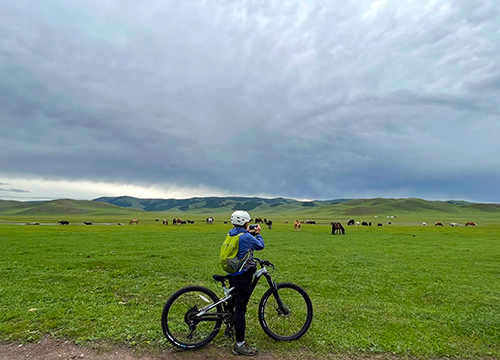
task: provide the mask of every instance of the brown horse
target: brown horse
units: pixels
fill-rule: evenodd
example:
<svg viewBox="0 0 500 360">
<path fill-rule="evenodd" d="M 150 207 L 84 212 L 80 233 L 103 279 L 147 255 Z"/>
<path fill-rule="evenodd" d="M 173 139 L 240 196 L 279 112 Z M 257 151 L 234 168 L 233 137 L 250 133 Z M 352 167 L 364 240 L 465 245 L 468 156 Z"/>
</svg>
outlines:
<svg viewBox="0 0 500 360">
<path fill-rule="evenodd" d="M 474 222 L 467 222 L 466 221 L 465 226 L 476 226 L 476 223 Z"/>
<path fill-rule="evenodd" d="M 443 224 L 441 222 L 437 222 L 436 221 L 435 226 L 439 226 L 443 227 Z"/>
<path fill-rule="evenodd" d="M 294 231 L 300 231 L 301 229 L 301 224 L 297 219 L 294 223 Z"/>
<path fill-rule="evenodd" d="M 139 220 L 137 219 L 132 219 L 131 221 L 130 219 L 129 225 L 134 224 L 134 223 L 137 224 L 139 223 Z"/>
<path fill-rule="evenodd" d="M 163 219 L 163 225 L 168 225 L 168 220 L 167 219 Z"/>
<path fill-rule="evenodd" d="M 341 223 L 337 222 L 333 222 L 331 223 L 332 227 L 332 235 L 339 234 L 345 235 L 345 230 Z"/>
</svg>

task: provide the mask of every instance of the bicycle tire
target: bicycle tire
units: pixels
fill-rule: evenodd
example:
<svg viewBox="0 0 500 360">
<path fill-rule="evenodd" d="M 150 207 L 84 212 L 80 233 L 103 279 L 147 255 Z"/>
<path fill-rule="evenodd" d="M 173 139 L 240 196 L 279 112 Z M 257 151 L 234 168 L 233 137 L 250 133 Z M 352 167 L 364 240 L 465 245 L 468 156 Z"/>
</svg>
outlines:
<svg viewBox="0 0 500 360">
<path fill-rule="evenodd" d="M 219 301 L 217 295 L 211 290 L 205 287 L 199 286 L 189 286 L 180 289 L 170 296 L 165 305 L 162 312 L 161 322 L 163 332 L 169 342 L 176 347 L 183 349 L 197 349 L 202 347 L 211 342 L 217 335 L 221 327 L 223 310 L 222 305 L 218 305 L 207 313 L 214 319 L 210 320 L 197 322 L 195 317 L 191 316 L 197 313 L 199 309 Z M 192 319 L 195 319 L 193 323 Z"/>
<path fill-rule="evenodd" d="M 271 288 L 266 291 L 262 297 L 259 305 L 258 314 L 260 324 L 264 332 L 272 339 L 282 341 L 289 341 L 296 340 L 303 336 L 308 330 L 312 322 L 313 316 L 313 309 L 311 299 L 305 290 L 299 286 L 293 283 L 278 283 L 276 289 L 288 313 L 284 314 L 282 309 L 279 308 L 274 293 L 275 290 Z"/>
</svg>

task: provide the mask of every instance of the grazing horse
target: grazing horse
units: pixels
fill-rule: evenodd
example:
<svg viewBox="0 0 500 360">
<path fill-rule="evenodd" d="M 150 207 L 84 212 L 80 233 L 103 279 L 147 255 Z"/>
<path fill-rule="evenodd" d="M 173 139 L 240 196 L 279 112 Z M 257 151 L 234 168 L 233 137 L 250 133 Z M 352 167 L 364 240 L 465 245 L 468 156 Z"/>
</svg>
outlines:
<svg viewBox="0 0 500 360">
<path fill-rule="evenodd" d="M 132 219 L 131 221 L 130 219 L 129 225 L 134 224 L 134 223 L 137 224 L 139 223 L 139 220 L 137 219 Z"/>
<path fill-rule="evenodd" d="M 206 223 L 209 224 L 213 224 L 214 219 L 212 218 L 214 217 L 210 217 L 206 219 Z"/>
<path fill-rule="evenodd" d="M 476 226 L 476 223 L 474 222 L 467 222 L 466 221 L 465 226 Z"/>
<path fill-rule="evenodd" d="M 459 225 L 457 224 L 459 223 L 450 223 L 450 226 L 454 227 Z"/>
<path fill-rule="evenodd" d="M 345 235 L 345 230 L 341 223 L 339 222 L 333 222 L 331 223 L 332 227 L 332 235 L 339 234 Z"/>
<path fill-rule="evenodd" d="M 62 220 L 57 223 L 60 225 L 69 225 L 69 221 L 66 221 Z"/>
<path fill-rule="evenodd" d="M 255 220 L 255 224 L 263 223 L 263 220 L 260 218 L 256 218 Z"/>
<path fill-rule="evenodd" d="M 266 220 L 265 223 L 267 225 L 269 229 L 272 229 L 272 220 Z"/>
<path fill-rule="evenodd" d="M 427 225 L 426 222 L 422 222 L 422 226 L 426 226 Z"/>
<path fill-rule="evenodd" d="M 366 222 L 362 222 L 362 226 L 368 226 L 368 223 Z"/>
<path fill-rule="evenodd" d="M 353 219 L 351 219 L 349 220 L 347 225 L 350 226 L 355 224 L 355 220 Z"/>
<path fill-rule="evenodd" d="M 84 222 L 84 225 L 92 225 L 92 222 Z"/>
<path fill-rule="evenodd" d="M 443 227 L 443 224 L 439 222 L 437 222 L 436 221 L 435 226 L 439 226 Z"/>
<path fill-rule="evenodd" d="M 168 220 L 167 219 L 163 219 L 163 225 L 168 225 Z"/>
<path fill-rule="evenodd" d="M 301 223 L 297 220 L 295 220 L 294 225 L 294 231 L 300 231 L 301 229 Z"/>
</svg>

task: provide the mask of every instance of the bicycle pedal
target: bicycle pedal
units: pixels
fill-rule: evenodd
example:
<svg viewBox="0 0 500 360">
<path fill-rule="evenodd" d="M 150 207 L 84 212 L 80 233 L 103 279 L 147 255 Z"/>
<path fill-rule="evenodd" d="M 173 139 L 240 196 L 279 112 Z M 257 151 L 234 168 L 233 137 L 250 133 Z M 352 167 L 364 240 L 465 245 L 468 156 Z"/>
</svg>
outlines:
<svg viewBox="0 0 500 360">
<path fill-rule="evenodd" d="M 232 339 L 234 338 L 234 333 L 233 329 L 226 329 L 224 332 L 224 336 Z"/>
</svg>

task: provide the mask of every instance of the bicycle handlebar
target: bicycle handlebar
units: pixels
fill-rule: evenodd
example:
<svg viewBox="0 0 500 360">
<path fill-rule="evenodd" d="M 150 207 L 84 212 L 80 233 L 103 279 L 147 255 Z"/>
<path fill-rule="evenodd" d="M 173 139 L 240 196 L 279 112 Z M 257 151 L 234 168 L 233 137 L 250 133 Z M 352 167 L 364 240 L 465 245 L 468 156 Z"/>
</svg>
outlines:
<svg viewBox="0 0 500 360">
<path fill-rule="evenodd" d="M 273 268 L 274 268 L 274 266 L 270 261 L 261 259 L 259 258 L 254 257 L 254 260 L 258 262 L 262 266 L 260 267 L 269 266 Z"/>
</svg>

